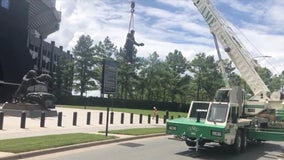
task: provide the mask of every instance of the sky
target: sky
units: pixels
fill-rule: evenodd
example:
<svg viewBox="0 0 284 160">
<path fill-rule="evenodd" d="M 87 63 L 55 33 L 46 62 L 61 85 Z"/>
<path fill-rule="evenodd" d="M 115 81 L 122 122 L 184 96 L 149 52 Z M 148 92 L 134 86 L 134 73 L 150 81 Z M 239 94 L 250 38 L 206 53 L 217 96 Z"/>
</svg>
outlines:
<svg viewBox="0 0 284 160">
<path fill-rule="evenodd" d="M 215 56 L 217 61 L 217 53 L 209 27 L 191 0 L 135 0 L 134 24 L 135 34 L 135 38 L 138 43 L 142 42 L 146 45 L 142 47 L 136 47 L 138 51 L 137 56 L 146 58 L 152 53 L 156 51 L 162 60 L 170 53 L 176 49 L 182 52 L 183 56 L 188 60 L 192 60 L 197 53 L 203 52 L 207 55 L 211 55 Z M 253 58 L 257 59 L 261 66 L 269 69 L 275 74 L 280 74 L 284 69 L 284 0 L 211 0 L 214 6 L 222 17 L 233 29 L 238 37 L 247 48 Z M 57 10 L 61 11 L 61 18 L 60 29 L 47 37 L 46 42 L 55 41 L 56 46 L 63 46 L 63 50 L 72 50 L 81 35 L 90 35 L 95 44 L 103 40 L 108 36 L 113 43 L 119 48 L 124 46 L 129 27 L 130 15 L 130 6 L 131 0 L 56 0 L 56 6 Z M 226 54 L 219 43 L 223 58 L 227 58 Z"/>
</svg>

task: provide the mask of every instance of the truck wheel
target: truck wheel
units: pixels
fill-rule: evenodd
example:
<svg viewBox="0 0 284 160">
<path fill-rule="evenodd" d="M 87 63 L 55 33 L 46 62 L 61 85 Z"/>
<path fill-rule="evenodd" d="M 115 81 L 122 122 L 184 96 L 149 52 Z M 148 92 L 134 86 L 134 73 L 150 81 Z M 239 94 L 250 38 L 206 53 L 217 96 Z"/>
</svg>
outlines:
<svg viewBox="0 0 284 160">
<path fill-rule="evenodd" d="M 186 139 L 185 141 L 187 145 L 193 147 L 191 146 L 196 146 L 196 142 L 194 142 L 194 141 L 190 139 Z"/>
<path fill-rule="evenodd" d="M 199 144 L 199 146 L 204 146 L 205 145 L 205 141 L 201 141 L 197 144 Z"/>
<path fill-rule="evenodd" d="M 247 143 L 247 132 L 244 130 L 243 129 L 241 136 L 241 150 L 239 151 L 244 152 L 246 151 Z"/>
<path fill-rule="evenodd" d="M 239 154 L 241 150 L 241 140 L 242 142 L 241 138 L 242 140 L 241 132 L 242 131 L 238 130 L 236 135 L 234 144 L 232 146 L 233 152 L 237 154 Z"/>
</svg>

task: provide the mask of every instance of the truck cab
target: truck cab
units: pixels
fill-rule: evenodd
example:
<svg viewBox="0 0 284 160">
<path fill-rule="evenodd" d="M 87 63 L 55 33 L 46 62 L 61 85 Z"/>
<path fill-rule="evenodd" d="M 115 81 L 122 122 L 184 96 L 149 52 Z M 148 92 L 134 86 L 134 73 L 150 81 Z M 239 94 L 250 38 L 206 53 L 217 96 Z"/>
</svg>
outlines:
<svg viewBox="0 0 284 160">
<path fill-rule="evenodd" d="M 245 148 L 246 144 L 246 132 L 244 128 L 245 126 L 249 126 L 251 121 L 246 119 L 239 119 L 239 108 L 238 104 L 234 103 L 224 102 L 210 102 L 192 101 L 188 114 L 187 118 L 180 118 L 167 121 L 167 133 L 181 137 L 183 137 L 187 145 L 193 147 L 197 148 L 209 142 L 215 142 L 221 144 L 234 145 L 236 140 L 236 134 L 238 134 L 237 143 L 237 149 L 239 153 L 242 149 L 240 148 Z"/>
</svg>

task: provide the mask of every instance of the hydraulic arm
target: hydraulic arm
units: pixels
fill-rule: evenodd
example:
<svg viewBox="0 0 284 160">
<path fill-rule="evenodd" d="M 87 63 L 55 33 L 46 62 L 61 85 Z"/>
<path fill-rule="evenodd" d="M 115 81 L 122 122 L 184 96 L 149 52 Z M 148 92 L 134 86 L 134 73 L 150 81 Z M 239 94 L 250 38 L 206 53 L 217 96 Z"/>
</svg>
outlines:
<svg viewBox="0 0 284 160">
<path fill-rule="evenodd" d="M 262 99 L 264 100 L 269 99 L 268 94 L 270 91 L 265 84 L 256 71 L 255 68 L 257 64 L 250 55 L 248 51 L 244 45 L 238 39 L 236 35 L 230 27 L 229 27 L 218 13 L 209 0 L 193 0 L 194 4 L 202 15 L 209 26 L 211 31 L 213 35 L 215 35 L 218 40 L 222 45 L 228 55 L 233 62 L 243 78 L 249 86 L 252 91 L 255 95 L 250 100 L 258 100 Z"/>
</svg>

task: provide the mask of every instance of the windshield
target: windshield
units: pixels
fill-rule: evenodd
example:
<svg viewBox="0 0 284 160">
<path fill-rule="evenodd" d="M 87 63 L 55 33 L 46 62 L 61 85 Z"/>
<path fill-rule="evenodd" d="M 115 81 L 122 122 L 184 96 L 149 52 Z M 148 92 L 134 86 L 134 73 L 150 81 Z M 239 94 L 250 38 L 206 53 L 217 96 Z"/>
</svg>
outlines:
<svg viewBox="0 0 284 160">
<path fill-rule="evenodd" d="M 204 118 L 205 119 L 207 114 L 207 110 L 209 106 L 210 103 L 208 102 L 209 103 L 203 102 L 195 102 L 190 106 L 192 107 L 191 110 L 189 117 L 192 118 L 198 117 L 197 116 L 197 112 L 200 112 L 200 118 Z"/>
<path fill-rule="evenodd" d="M 229 90 L 218 90 L 216 93 L 215 97 L 215 101 L 218 102 L 229 102 Z"/>
<path fill-rule="evenodd" d="M 207 120 L 207 121 L 214 122 L 214 123 L 217 122 L 222 123 L 226 121 L 227 114 L 228 108 L 228 104 L 217 104 L 213 103 L 211 106 Z"/>
</svg>

